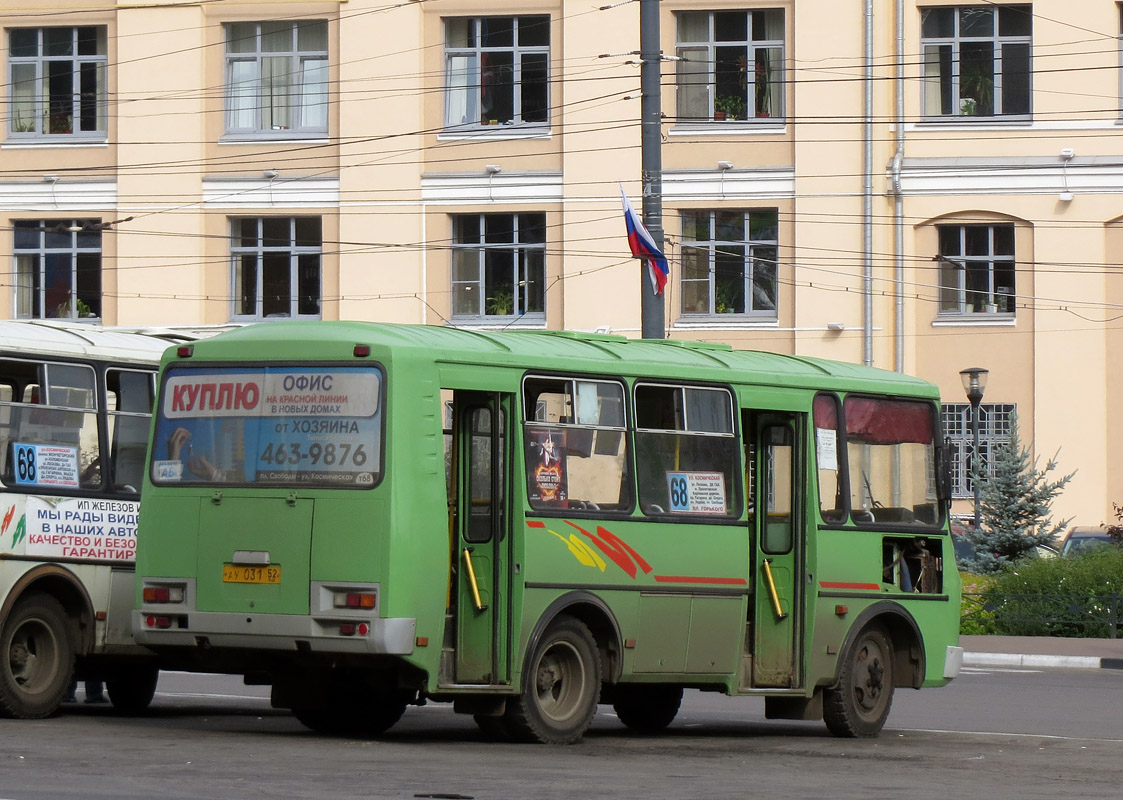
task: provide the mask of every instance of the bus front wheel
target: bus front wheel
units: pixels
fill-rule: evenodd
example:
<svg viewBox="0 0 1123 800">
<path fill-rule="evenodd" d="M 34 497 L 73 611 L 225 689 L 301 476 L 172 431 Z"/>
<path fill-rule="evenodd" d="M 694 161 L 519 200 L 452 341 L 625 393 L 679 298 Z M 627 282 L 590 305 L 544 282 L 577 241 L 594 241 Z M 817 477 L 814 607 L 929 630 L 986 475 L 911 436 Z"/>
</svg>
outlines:
<svg viewBox="0 0 1123 800">
<path fill-rule="evenodd" d="M 33 594 L 22 600 L 13 608 L 0 633 L 0 716 L 28 719 L 45 718 L 57 710 L 73 674 L 74 654 L 66 614 L 61 604 L 54 598 L 44 594 Z"/>
<path fill-rule="evenodd" d="M 894 685 L 892 643 L 882 627 L 875 625 L 866 628 L 857 636 L 844 657 L 837 686 L 824 690 L 824 720 L 830 732 L 839 737 L 869 737 L 877 735 L 883 727 L 891 707 Z"/>
<path fill-rule="evenodd" d="M 330 704 L 307 706 L 294 706 L 292 710 L 295 717 L 308 728 L 324 734 L 362 738 L 371 738 L 381 735 L 398 722 L 405 712 L 409 699 L 405 692 L 390 690 L 369 690 L 364 694 L 357 692 L 346 696 L 342 694 Z"/>
<path fill-rule="evenodd" d="M 544 632 L 527 662 L 523 675 L 523 688 L 519 695 L 508 701 L 505 718 L 507 731 L 514 740 L 552 744 L 567 744 L 579 740 L 592 721 L 599 699 L 601 676 L 600 657 L 592 634 L 584 623 L 573 617 L 561 616 Z"/>
<path fill-rule="evenodd" d="M 662 685 L 622 684 L 616 687 L 613 707 L 620 721 L 630 729 L 651 733 L 661 731 L 671 724 L 678 713 L 683 695 L 682 686 Z"/>
</svg>

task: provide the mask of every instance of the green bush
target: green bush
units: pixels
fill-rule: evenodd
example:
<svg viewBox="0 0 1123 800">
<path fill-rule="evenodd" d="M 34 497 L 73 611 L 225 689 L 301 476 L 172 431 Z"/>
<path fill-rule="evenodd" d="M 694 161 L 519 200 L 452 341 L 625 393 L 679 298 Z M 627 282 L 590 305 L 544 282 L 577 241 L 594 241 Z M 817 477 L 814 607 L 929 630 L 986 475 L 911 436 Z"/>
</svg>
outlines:
<svg viewBox="0 0 1123 800">
<path fill-rule="evenodd" d="M 1080 556 L 1023 561 L 998 573 L 989 584 L 976 589 L 983 596 L 965 599 L 960 632 L 1010 635 L 1064 636 L 1103 638 L 1109 636 L 1112 611 L 1120 616 L 1120 597 L 1123 593 L 1123 547 L 1098 547 Z M 964 592 L 973 591 L 965 584 Z"/>
<path fill-rule="evenodd" d="M 963 595 L 961 599 L 961 620 L 960 633 L 967 635 L 987 635 L 995 633 L 993 612 L 987 609 L 981 596 L 994 582 L 996 578 L 992 575 L 983 575 L 961 572 L 962 589 Z"/>
</svg>

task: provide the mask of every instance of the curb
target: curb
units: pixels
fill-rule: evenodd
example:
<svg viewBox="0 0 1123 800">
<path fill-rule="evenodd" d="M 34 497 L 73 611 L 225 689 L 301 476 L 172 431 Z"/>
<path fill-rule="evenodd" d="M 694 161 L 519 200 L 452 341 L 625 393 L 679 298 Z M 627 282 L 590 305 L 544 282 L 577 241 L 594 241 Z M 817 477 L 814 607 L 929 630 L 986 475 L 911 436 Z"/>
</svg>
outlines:
<svg viewBox="0 0 1123 800">
<path fill-rule="evenodd" d="M 1021 654 L 985 653 L 964 653 L 963 666 L 1001 666 L 1046 667 L 1078 669 L 1123 669 L 1123 659 L 1081 656 L 1068 656 Z"/>
</svg>

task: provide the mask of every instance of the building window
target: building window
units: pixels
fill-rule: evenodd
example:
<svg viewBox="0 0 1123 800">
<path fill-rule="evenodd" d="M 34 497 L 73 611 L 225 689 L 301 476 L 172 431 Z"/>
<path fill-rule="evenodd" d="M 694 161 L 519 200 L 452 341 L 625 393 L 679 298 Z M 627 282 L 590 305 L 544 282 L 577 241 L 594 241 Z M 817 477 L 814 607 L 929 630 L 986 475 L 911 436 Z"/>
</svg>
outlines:
<svg viewBox="0 0 1123 800">
<path fill-rule="evenodd" d="M 251 320 L 267 318 L 319 318 L 321 311 L 321 274 L 322 242 L 321 221 L 320 217 L 267 217 L 263 218 L 237 218 L 232 220 L 232 254 L 235 306 L 233 315 L 236 320 Z"/>
<path fill-rule="evenodd" d="M 973 442 L 972 409 L 969 403 L 947 403 L 942 406 L 943 432 L 952 451 L 949 461 L 952 475 L 953 498 L 973 498 L 974 485 L 971 479 Z M 990 404 L 984 403 L 980 405 L 979 444 L 979 456 L 989 474 L 993 474 L 992 454 L 996 446 L 1009 443 L 1013 420 L 1016 414 L 1016 404 Z"/>
<path fill-rule="evenodd" d="M 944 225 L 938 226 L 939 248 L 940 306 L 940 314 L 1015 313 L 1015 269 L 1014 250 L 1015 230 L 1013 225 Z"/>
<path fill-rule="evenodd" d="M 683 12 L 676 15 L 678 68 L 677 85 L 677 115 L 680 120 L 739 120 L 783 117 L 784 13 L 779 8 L 749 11 Z"/>
<path fill-rule="evenodd" d="M 1028 116 L 1031 110 L 1030 96 L 1032 12 L 1030 5 L 992 5 L 922 9 L 921 14 L 923 61 L 923 113 L 929 117 L 966 116 Z"/>
<path fill-rule="evenodd" d="M 548 122 L 549 59 L 550 53 L 550 17 L 545 15 L 509 17 L 449 18 L 445 20 L 446 96 L 445 126 L 510 125 Z"/>
<path fill-rule="evenodd" d="M 545 273 L 545 238 L 546 220 L 544 212 L 510 214 L 453 215 L 452 276 L 452 311 L 454 318 L 530 318 L 540 321 L 544 319 Z"/>
<path fill-rule="evenodd" d="M 12 135 L 42 136 L 51 135 L 105 135 L 107 128 L 107 29 L 103 26 L 15 28 L 8 30 L 10 103 L 9 130 Z"/>
<path fill-rule="evenodd" d="M 14 222 L 15 296 L 15 314 L 17 318 L 58 319 L 101 318 L 101 223 L 97 220 L 49 220 L 22 220 Z"/>
<path fill-rule="evenodd" d="M 325 20 L 229 23 L 226 27 L 226 90 L 227 132 L 232 133 L 262 133 L 269 132 L 326 133 L 328 125 L 328 26 Z"/>
<path fill-rule="evenodd" d="M 777 259 L 778 211 L 773 209 L 726 211 L 683 211 L 682 216 L 682 314 L 747 314 L 775 319 L 777 312 Z"/>
</svg>

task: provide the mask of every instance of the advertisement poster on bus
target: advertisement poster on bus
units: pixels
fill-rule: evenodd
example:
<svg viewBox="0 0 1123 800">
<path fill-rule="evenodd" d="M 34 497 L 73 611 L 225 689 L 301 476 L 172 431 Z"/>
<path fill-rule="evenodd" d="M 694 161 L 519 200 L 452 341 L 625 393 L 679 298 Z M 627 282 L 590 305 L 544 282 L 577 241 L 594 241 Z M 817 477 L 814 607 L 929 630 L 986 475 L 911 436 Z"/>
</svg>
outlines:
<svg viewBox="0 0 1123 800">
<path fill-rule="evenodd" d="M 27 497 L 25 509 L 24 554 L 46 558 L 68 558 L 133 562 L 136 552 L 136 534 L 139 506 L 138 502 L 89 498 L 69 498 Z"/>
<path fill-rule="evenodd" d="M 530 429 L 527 436 L 528 452 L 527 459 L 530 482 L 529 490 L 530 500 L 536 507 L 551 506 L 562 508 L 568 507 L 568 490 L 565 466 L 566 461 L 565 432 L 546 429 Z"/>
<path fill-rule="evenodd" d="M 343 368 L 277 367 L 273 368 L 181 369 L 171 372 L 164 387 L 153 445 L 152 479 L 156 482 L 252 483 L 371 486 L 380 470 L 380 373 L 369 367 Z"/>
</svg>

